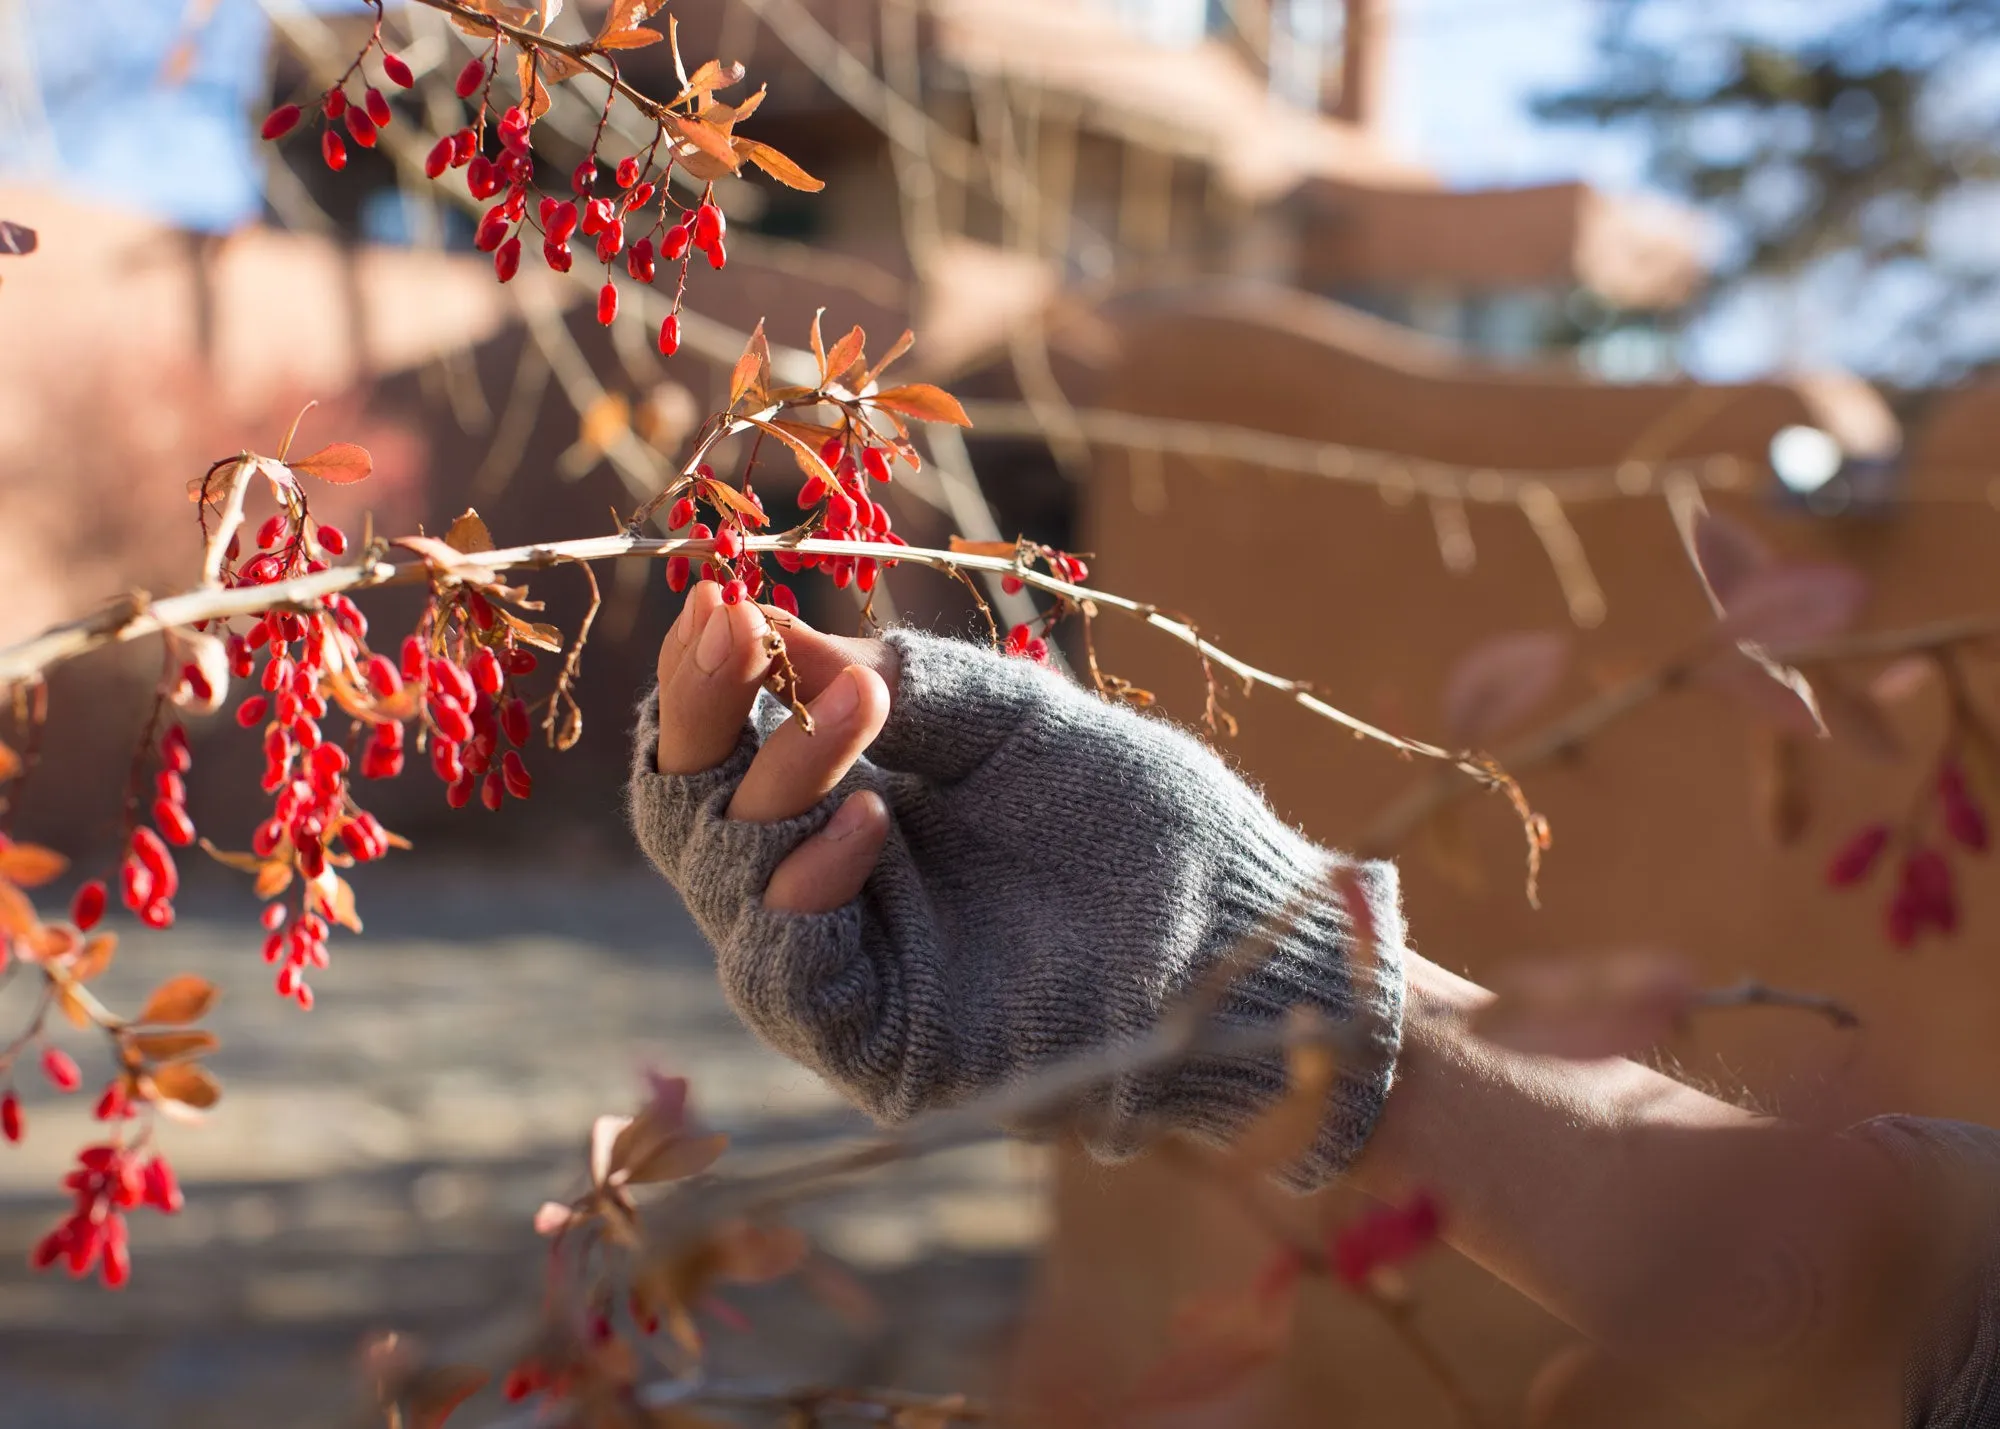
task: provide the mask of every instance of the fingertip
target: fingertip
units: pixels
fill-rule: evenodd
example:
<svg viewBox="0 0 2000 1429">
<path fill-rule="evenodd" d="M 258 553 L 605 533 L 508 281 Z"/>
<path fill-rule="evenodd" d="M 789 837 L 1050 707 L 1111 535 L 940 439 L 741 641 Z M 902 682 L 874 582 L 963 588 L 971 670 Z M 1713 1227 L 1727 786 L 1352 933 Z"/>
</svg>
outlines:
<svg viewBox="0 0 2000 1429">
<path fill-rule="evenodd" d="M 852 901 L 863 889 L 886 841 L 890 826 L 887 804 L 875 790 L 860 790 L 845 799 L 825 826 L 791 853 L 773 873 L 763 898 L 767 909 L 808 915 L 832 912 Z"/>
</svg>

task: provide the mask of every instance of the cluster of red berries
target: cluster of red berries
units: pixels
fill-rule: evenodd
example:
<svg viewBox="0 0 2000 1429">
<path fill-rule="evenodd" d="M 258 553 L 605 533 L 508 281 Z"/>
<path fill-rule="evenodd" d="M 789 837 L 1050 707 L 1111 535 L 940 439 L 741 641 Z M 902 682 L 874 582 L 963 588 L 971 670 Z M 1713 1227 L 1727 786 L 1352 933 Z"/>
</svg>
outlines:
<svg viewBox="0 0 2000 1429">
<path fill-rule="evenodd" d="M 1421 1190 L 1402 1203 L 1375 1207 L 1332 1233 L 1327 1248 L 1328 1263 L 1339 1280 L 1350 1288 L 1362 1288 L 1381 1270 L 1406 1262 L 1425 1250 L 1442 1232 L 1442 1210 L 1435 1197 Z"/>
<path fill-rule="evenodd" d="M 483 595 L 467 592 L 464 620 L 457 623 L 457 642 L 464 663 L 445 653 L 434 653 L 416 633 L 403 640 L 400 667 L 377 654 L 367 661 L 366 672 L 371 691 L 380 700 L 394 700 L 407 686 L 421 689 L 433 771 L 447 787 L 446 799 L 451 808 L 463 808 L 477 795 L 485 809 L 498 810 L 507 794 L 523 801 L 532 795 L 533 780 L 519 751 L 532 735 L 527 704 L 511 687 L 513 678 L 534 672 L 539 660 L 533 651 L 522 647 Z M 363 771 L 373 778 L 392 777 L 402 768 L 402 725 L 393 721 L 377 724 Z M 500 750 L 503 736 L 513 748 Z"/>
<path fill-rule="evenodd" d="M 193 843 L 197 833 L 186 808 L 186 776 L 193 763 L 184 727 L 174 722 L 162 733 L 155 748 L 160 766 L 155 776 L 155 799 L 152 806 L 153 826 L 137 825 L 132 829 L 118 874 L 121 900 L 148 928 L 163 929 L 171 926 L 176 915 L 172 901 L 179 891 L 179 870 L 168 844 L 183 848 Z M 101 919 L 106 904 L 104 884 L 91 881 L 78 890 L 71 912 L 79 930 L 87 931 Z"/>
<path fill-rule="evenodd" d="M 594 147 L 571 174 L 572 199 L 541 195 L 534 219 L 546 265 L 563 274 L 574 267 L 573 238 L 593 239 L 596 259 L 606 270 L 596 308 L 599 323 L 609 326 L 617 316 L 620 297 L 609 268 L 623 252 L 627 274 L 636 282 L 652 284 L 661 262 L 680 265 L 673 311 L 663 319 L 658 341 L 662 354 L 674 355 L 681 341 L 679 310 L 693 253 L 701 252 L 714 270 L 726 266 L 726 219 L 708 190 L 695 208 L 668 225 L 667 170 L 649 178 L 652 156 L 627 155 L 614 166 L 615 196 L 595 196 L 599 161 Z M 499 152 L 490 158 L 480 145 L 497 52 L 469 60 L 454 83 L 461 100 L 480 99 L 476 124 L 440 137 L 426 155 L 424 173 L 435 182 L 450 170 L 464 169 L 469 193 L 478 201 L 499 198 L 478 220 L 474 247 L 492 254 L 497 279 L 505 284 L 519 272 L 536 167 L 532 147 L 532 118 L 518 105 L 507 108 L 497 122 Z M 379 91 L 369 87 L 360 103 L 349 102 L 343 86 L 333 87 L 320 106 L 329 123 L 344 116 L 354 142 L 370 148 L 392 113 Z M 271 112 L 261 129 L 265 140 L 279 139 L 296 127 L 303 111 L 289 104 Z M 322 154 L 329 167 L 339 171 L 347 162 L 346 144 L 330 126 L 322 135 Z M 407 65 L 384 49 L 383 70 L 393 81 L 406 87 L 412 82 Z M 658 197 L 651 223 L 628 244 L 628 225 Z"/>
<path fill-rule="evenodd" d="M 328 168 L 337 172 L 346 168 L 348 158 L 347 144 L 333 124 L 342 122 L 354 143 L 366 149 L 375 147 L 381 130 L 391 123 L 394 111 L 380 89 L 366 84 L 359 99 L 350 99 L 345 85 L 356 75 L 370 51 L 381 46 L 379 34 L 375 35 L 343 77 L 322 96 L 318 108 L 326 123 L 321 136 L 321 155 Z M 270 112 L 259 131 L 265 140 L 278 140 L 297 126 L 304 112 L 298 104 L 285 104 Z M 381 69 L 387 81 L 406 90 L 414 86 L 415 78 L 406 61 L 382 47 Z"/>
<path fill-rule="evenodd" d="M 1039 664 L 1047 664 L 1049 657 L 1049 648 L 1045 639 L 1035 635 L 1029 624 L 1022 623 L 1012 626 L 1004 639 L 1002 650 L 1004 654 L 1028 659 Z"/>
<path fill-rule="evenodd" d="M 33 1248 L 29 1261 L 35 1270 L 47 1269 L 62 1260 L 73 1277 L 85 1276 L 96 1266 L 105 1286 L 116 1288 L 125 1285 L 131 1273 L 125 1212 L 145 1205 L 170 1216 L 182 1208 L 183 1196 L 171 1166 L 160 1153 L 141 1161 L 139 1151 L 112 1144 L 86 1146 L 79 1154 L 77 1167 L 65 1175 L 62 1185 L 73 1194 L 72 1212 Z"/>
<path fill-rule="evenodd" d="M 1885 929 L 1891 942 L 1900 949 L 1910 947 L 1927 928 L 1948 936 L 1958 928 L 1959 915 L 1952 868 L 1942 849 L 1925 840 L 1918 829 L 1928 799 L 1903 834 L 1905 846 L 1894 893 L 1885 913 Z M 1949 753 L 1940 763 L 1932 788 L 1940 827 L 1948 840 L 1973 853 L 1984 853 L 1990 842 L 1987 818 L 1970 790 L 1962 763 Z M 1881 860 L 1896 834 L 1886 822 L 1874 822 L 1860 829 L 1837 850 L 1826 870 L 1827 883 L 1836 888 L 1853 886 L 1865 880 Z"/>
</svg>

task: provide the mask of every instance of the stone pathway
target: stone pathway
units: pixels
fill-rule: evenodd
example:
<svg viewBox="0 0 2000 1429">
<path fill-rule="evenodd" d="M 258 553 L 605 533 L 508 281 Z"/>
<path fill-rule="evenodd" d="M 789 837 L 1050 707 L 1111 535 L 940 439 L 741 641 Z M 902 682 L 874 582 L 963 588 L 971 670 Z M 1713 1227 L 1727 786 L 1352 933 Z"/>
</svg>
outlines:
<svg viewBox="0 0 2000 1429">
<path fill-rule="evenodd" d="M 367 936 L 338 935 L 310 1015 L 271 992 L 248 894 L 238 885 L 191 888 L 177 928 L 131 936 L 102 988 L 115 1006 L 134 1006 L 146 987 L 175 971 L 196 971 L 226 989 L 211 1022 L 224 1044 L 212 1063 L 226 1094 L 206 1126 L 165 1131 L 190 1200 L 182 1216 L 134 1215 L 134 1281 L 122 1294 L 26 1271 L 25 1250 L 57 1215 L 56 1178 L 90 1131 L 87 1099 L 31 1092 L 27 1144 L 0 1148 L 0 1426 L 10 1429 L 338 1425 L 354 1420 L 353 1348 L 370 1327 L 411 1328 L 448 1353 L 486 1359 L 501 1352 L 533 1311 L 540 1261 L 529 1218 L 541 1200 L 575 1194 L 587 1125 L 597 1113 L 630 1109 L 647 1065 L 690 1076 L 702 1119 L 733 1135 L 738 1158 L 854 1134 L 864 1124 L 813 1077 L 761 1048 L 727 1010 L 701 942 L 668 889 L 640 873 L 587 877 L 517 866 L 501 876 L 371 869 L 358 883 Z M 818 1245 L 849 1263 L 881 1303 L 882 1320 L 866 1330 L 843 1321 L 790 1285 L 733 1295 L 754 1330 L 716 1333 L 716 1372 L 977 1391 L 1018 1302 L 1043 1220 L 1041 1159 L 1031 1149 L 997 1143 L 893 1171 L 799 1218 Z M 103 1053 L 81 1034 L 64 1036 L 94 1078 Z M 453 1421 L 477 1429 L 496 1396 Z"/>
</svg>

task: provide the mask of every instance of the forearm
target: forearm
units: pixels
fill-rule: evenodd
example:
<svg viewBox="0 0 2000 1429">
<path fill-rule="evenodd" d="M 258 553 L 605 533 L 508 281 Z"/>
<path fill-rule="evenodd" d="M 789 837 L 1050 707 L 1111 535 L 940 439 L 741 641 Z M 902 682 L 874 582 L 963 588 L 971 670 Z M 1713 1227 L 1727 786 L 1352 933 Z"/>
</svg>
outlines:
<svg viewBox="0 0 2000 1429">
<path fill-rule="evenodd" d="M 1737 1409 L 1795 1397 L 1802 1385 L 1824 1383 L 1814 1370 L 1839 1358 L 1842 1406 L 1865 1401 L 1873 1412 L 1854 1422 L 1894 1423 L 1901 1347 L 1876 1324 L 1870 1353 L 1849 1353 L 1867 1308 L 1879 1303 L 1888 1200 L 1879 1162 L 1867 1148 L 1750 1113 L 1630 1061 L 1568 1062 L 1510 1052 L 1469 1035 L 1466 1024 L 1491 993 L 1412 956 L 1404 1047 L 1395 1090 L 1353 1176 L 1362 1189 L 1388 1198 L 1427 1187 L 1448 1207 L 1448 1238 L 1456 1248 L 1610 1351 L 1673 1378 L 1712 1407 Z"/>
</svg>

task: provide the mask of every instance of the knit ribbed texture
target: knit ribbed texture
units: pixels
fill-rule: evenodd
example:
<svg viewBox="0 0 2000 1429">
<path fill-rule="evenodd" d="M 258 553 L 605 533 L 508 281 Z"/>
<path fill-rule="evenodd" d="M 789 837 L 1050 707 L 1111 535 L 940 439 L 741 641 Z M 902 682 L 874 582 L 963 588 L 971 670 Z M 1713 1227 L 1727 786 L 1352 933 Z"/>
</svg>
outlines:
<svg viewBox="0 0 2000 1429">
<path fill-rule="evenodd" d="M 1358 987 L 1350 971 L 1351 925 L 1325 880 L 1341 856 L 1318 848 L 1288 826 L 1205 745 L 1166 721 L 1110 704 L 1052 671 L 955 641 L 900 630 L 886 637 L 901 655 L 900 686 L 884 731 L 836 792 L 805 816 L 769 825 L 730 821 L 723 814 L 761 740 L 788 712 L 766 694 L 723 765 L 685 778 L 657 773 L 657 694 L 641 704 L 630 793 L 633 827 L 648 856 L 679 891 L 716 952 L 723 987 L 739 1014 L 768 1043 L 823 1075 L 876 1117 L 890 1122 L 965 1099 L 1084 1050 L 1141 1037 L 1227 950 L 1289 906 L 1301 907 L 1260 967 L 1238 980 L 1219 1014 L 1229 1024 L 1266 1025 L 1297 1005 L 1358 1025 L 1364 1050 L 1337 1080 L 1316 1146 L 1284 1179 L 1302 1190 L 1321 1184 L 1349 1164 L 1373 1127 L 1391 1083 L 1403 1023 L 1403 926 L 1392 864 L 1355 865 L 1377 929 L 1378 959 Z M 1086 1136 L 1097 1155 L 1124 1157 L 1167 1128 L 1222 1142 L 1285 1085 L 1281 1055 L 1194 1057 L 1169 1070 L 1121 1075 L 1085 1110 Z M 877 789 L 893 814 L 889 839 L 860 897 L 832 914 L 801 915 L 765 910 L 760 895 L 774 867 L 857 788 Z"/>
</svg>

